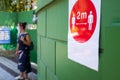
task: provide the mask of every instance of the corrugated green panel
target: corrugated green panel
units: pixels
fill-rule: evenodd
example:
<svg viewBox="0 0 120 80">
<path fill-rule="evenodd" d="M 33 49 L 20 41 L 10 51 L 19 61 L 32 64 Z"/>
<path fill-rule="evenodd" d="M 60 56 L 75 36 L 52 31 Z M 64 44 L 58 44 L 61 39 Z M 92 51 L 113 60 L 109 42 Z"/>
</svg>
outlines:
<svg viewBox="0 0 120 80">
<path fill-rule="evenodd" d="M 37 63 L 37 30 L 28 30 L 28 32 L 30 35 L 32 42 L 33 40 L 34 45 L 34 49 L 30 52 L 31 60 L 33 62 Z"/>
<path fill-rule="evenodd" d="M 10 21 L 12 19 L 11 23 L 13 24 L 11 25 L 17 25 L 18 23 L 18 13 L 16 12 L 12 13 L 11 13 L 10 17 Z"/>
<path fill-rule="evenodd" d="M 44 7 L 51 2 L 55 0 L 38 0 L 37 5 L 38 5 L 38 9 L 36 10 L 38 10 Z"/>
<path fill-rule="evenodd" d="M 67 37 L 68 27 L 68 1 L 66 0 L 60 0 L 55 2 L 57 3 L 53 6 L 49 6 L 51 7 L 47 10 L 47 36 L 52 38 L 62 40 L 67 41 Z"/>
<path fill-rule="evenodd" d="M 38 34 L 44 36 L 45 36 L 46 32 L 46 11 L 41 11 L 38 16 L 38 23 L 37 21 L 38 27 Z"/>
<path fill-rule="evenodd" d="M 1 20 L 0 18 L 0 24 L 4 24 L 2 25 L 9 23 L 10 19 L 9 20 L 10 13 L 6 12 L 0 12 L 0 16 Z M 12 20 L 12 19 L 11 18 L 11 20 Z"/>
<path fill-rule="evenodd" d="M 13 13 L 0 11 L 0 25 L 4 26 L 2 25 L 6 26 L 5 25 L 9 26 L 13 25 L 17 23 L 17 13 Z"/>
<path fill-rule="evenodd" d="M 54 74 L 50 71 L 47 69 L 47 80 L 58 80 L 56 76 L 54 75 L 56 74 Z"/>
<path fill-rule="evenodd" d="M 120 63 L 119 65 L 120 62 L 119 63 L 120 60 L 120 35 L 119 37 L 120 31 L 120 25 L 118 26 L 107 27 L 105 30 L 105 51 L 104 49 L 105 52 L 103 58 L 104 56 L 104 60 L 103 65 L 104 63 L 103 72 L 103 80 L 120 80 L 120 74 L 119 76 L 120 72 L 120 68 L 119 70 L 120 66 Z"/>
<path fill-rule="evenodd" d="M 32 22 L 33 16 L 33 11 L 27 11 L 23 12 L 19 12 L 18 15 L 18 22 L 26 22 L 30 24 L 34 22 Z"/>
<path fill-rule="evenodd" d="M 67 49 L 67 43 L 57 42 L 56 45 L 56 75 L 58 76 L 59 80 L 90 80 L 88 79 L 93 80 L 100 80 L 99 77 L 98 72 L 95 71 L 88 68 L 77 63 L 70 60 L 69 60 L 67 56 L 68 56 Z"/>
<path fill-rule="evenodd" d="M 54 74 L 55 72 L 55 42 L 49 39 L 45 38 L 41 38 L 41 57 L 42 61 L 46 64 L 48 69 L 50 69 Z"/>
<path fill-rule="evenodd" d="M 37 61 L 39 61 L 41 57 L 41 40 L 39 35 L 37 35 Z"/>
<path fill-rule="evenodd" d="M 46 78 L 47 74 L 47 69 L 43 62 L 40 60 L 39 59 L 38 68 L 39 66 L 38 73 L 38 80 L 47 80 L 47 76 Z"/>
</svg>

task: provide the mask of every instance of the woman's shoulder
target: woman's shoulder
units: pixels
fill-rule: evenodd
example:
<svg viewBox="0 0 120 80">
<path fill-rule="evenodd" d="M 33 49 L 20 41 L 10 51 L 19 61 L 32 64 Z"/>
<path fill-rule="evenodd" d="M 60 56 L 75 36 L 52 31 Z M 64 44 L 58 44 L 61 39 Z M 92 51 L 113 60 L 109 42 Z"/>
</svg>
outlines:
<svg viewBox="0 0 120 80">
<path fill-rule="evenodd" d="M 25 36 L 30 34 L 27 32 L 23 33 L 20 33 L 21 36 L 24 36 L 25 34 Z"/>
<path fill-rule="evenodd" d="M 29 36 L 29 33 L 27 32 L 24 34 L 27 36 Z"/>
<path fill-rule="evenodd" d="M 27 32 L 25 32 L 24 35 L 29 35 L 29 33 Z"/>
</svg>

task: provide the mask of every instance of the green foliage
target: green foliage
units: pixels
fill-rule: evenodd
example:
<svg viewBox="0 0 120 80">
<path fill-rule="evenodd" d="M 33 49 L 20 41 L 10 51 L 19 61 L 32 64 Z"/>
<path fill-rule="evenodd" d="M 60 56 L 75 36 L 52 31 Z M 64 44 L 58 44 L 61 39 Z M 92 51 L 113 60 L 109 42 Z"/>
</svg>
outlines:
<svg viewBox="0 0 120 80">
<path fill-rule="evenodd" d="M 36 4 L 37 0 L 0 0 L 0 10 L 3 11 L 16 12 L 26 11 L 33 10 L 35 6 L 34 4 Z"/>
<path fill-rule="evenodd" d="M 4 44 L 3 47 L 4 50 L 15 50 L 17 48 L 13 45 L 11 44 Z"/>
</svg>

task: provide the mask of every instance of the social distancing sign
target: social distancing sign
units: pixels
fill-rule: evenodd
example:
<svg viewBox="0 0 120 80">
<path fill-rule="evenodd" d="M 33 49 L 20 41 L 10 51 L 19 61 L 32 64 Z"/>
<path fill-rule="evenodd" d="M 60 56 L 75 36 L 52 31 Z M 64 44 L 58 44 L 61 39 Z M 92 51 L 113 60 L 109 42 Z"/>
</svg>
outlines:
<svg viewBox="0 0 120 80">
<path fill-rule="evenodd" d="M 69 0 L 69 15 L 68 30 L 69 28 L 68 33 L 68 58 L 87 67 L 95 70 L 98 71 L 99 59 L 98 60 L 99 56 L 98 54 L 99 44 L 99 39 L 100 23 L 100 10 L 101 0 Z"/>
</svg>

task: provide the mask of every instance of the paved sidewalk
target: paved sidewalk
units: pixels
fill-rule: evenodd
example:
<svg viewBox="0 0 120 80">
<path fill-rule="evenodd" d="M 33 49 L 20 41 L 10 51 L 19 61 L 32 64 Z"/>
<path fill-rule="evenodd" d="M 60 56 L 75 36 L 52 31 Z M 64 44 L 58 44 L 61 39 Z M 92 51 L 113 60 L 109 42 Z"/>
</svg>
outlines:
<svg viewBox="0 0 120 80">
<path fill-rule="evenodd" d="M 17 68 L 17 64 L 11 60 L 4 57 L 0 56 L 0 80 L 15 80 L 14 77 L 18 76 L 19 72 L 19 70 Z M 28 75 L 30 79 L 31 80 L 37 80 L 37 74 L 33 72 L 29 73 Z"/>
</svg>

